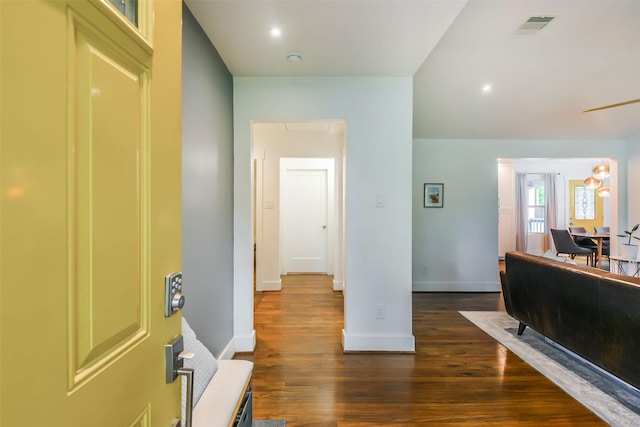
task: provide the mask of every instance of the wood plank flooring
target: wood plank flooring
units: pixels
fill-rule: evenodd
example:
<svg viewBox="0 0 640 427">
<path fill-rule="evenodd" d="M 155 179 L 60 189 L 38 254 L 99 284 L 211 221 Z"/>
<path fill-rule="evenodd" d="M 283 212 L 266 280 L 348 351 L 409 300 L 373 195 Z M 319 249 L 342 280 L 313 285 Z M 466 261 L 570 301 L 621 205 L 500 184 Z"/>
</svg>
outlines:
<svg viewBox="0 0 640 427">
<path fill-rule="evenodd" d="M 283 291 L 257 293 L 255 299 L 255 322 L 257 345 L 254 354 L 237 354 L 236 358 L 254 361 L 254 419 L 285 419 L 288 427 L 305 426 L 325 427 L 394 426 L 604 426 L 604 422 L 516 356 L 461 316 L 457 310 L 504 310 L 499 293 L 413 293 L 413 326 L 417 350 L 415 354 L 342 353 L 341 332 L 343 325 L 343 294 L 331 290 L 332 277 L 320 275 L 283 276 Z"/>
</svg>

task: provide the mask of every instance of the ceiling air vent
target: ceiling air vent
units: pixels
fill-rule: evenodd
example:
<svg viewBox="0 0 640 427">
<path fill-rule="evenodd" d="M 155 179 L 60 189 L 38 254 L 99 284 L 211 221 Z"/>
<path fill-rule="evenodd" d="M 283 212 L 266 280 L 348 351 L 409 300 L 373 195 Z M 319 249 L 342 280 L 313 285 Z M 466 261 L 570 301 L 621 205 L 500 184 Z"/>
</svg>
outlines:
<svg viewBox="0 0 640 427">
<path fill-rule="evenodd" d="M 517 29 L 519 33 L 526 33 L 537 32 L 543 28 L 552 21 L 556 17 L 550 16 L 535 16 L 531 17 Z"/>
</svg>

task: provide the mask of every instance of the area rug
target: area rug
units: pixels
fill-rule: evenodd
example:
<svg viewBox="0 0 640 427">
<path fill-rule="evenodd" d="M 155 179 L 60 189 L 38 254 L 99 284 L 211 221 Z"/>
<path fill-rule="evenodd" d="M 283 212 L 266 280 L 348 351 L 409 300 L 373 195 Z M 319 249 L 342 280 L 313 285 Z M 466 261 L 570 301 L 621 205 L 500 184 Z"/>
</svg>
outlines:
<svg viewBox="0 0 640 427">
<path fill-rule="evenodd" d="M 462 315 L 518 356 L 528 364 L 549 379 L 611 426 L 620 427 L 636 427 L 640 425 L 640 391 L 616 378 L 590 363 L 567 351 L 558 345 L 546 339 L 540 334 L 528 327 L 521 336 L 517 336 L 518 322 L 505 312 L 460 311 Z"/>
<path fill-rule="evenodd" d="M 286 421 L 282 420 L 253 420 L 252 425 L 252 427 L 285 427 L 286 425 Z"/>
</svg>

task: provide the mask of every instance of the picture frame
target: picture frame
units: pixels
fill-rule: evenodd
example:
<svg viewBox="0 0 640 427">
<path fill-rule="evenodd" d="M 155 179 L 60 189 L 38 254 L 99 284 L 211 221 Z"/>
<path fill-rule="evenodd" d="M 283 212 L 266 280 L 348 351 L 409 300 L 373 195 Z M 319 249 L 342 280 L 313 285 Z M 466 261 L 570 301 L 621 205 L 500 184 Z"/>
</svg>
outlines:
<svg viewBox="0 0 640 427">
<path fill-rule="evenodd" d="M 424 183 L 424 208 L 442 208 L 444 199 L 444 183 Z"/>
</svg>

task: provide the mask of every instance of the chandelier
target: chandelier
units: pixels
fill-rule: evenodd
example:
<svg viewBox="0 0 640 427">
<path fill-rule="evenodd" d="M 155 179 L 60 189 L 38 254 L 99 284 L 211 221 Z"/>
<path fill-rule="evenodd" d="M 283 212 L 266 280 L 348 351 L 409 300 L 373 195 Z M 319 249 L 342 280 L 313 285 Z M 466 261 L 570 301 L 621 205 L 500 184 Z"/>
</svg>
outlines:
<svg viewBox="0 0 640 427">
<path fill-rule="evenodd" d="M 602 161 L 601 163 L 595 166 L 592 170 L 592 175 L 586 178 L 584 181 L 585 188 L 594 190 L 598 188 L 597 193 L 600 197 L 610 197 L 610 189 L 607 184 L 606 180 L 610 177 L 610 165 Z"/>
</svg>

